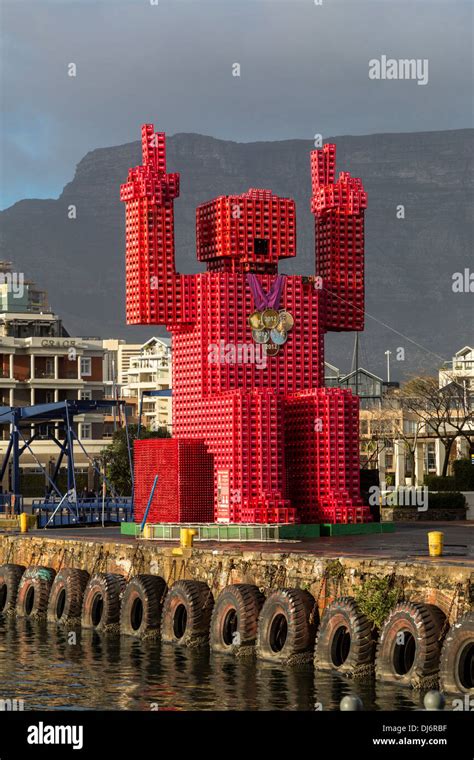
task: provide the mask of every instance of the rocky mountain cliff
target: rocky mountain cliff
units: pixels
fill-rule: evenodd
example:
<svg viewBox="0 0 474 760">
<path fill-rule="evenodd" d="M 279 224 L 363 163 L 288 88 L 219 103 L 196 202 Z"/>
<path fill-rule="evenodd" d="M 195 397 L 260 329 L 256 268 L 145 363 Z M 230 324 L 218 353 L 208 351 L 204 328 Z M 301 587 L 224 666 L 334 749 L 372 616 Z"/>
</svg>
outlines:
<svg viewBox="0 0 474 760">
<path fill-rule="evenodd" d="M 366 219 L 366 329 L 360 338 L 360 364 L 385 377 L 385 349 L 405 348 L 405 361 L 397 362 L 392 354 L 392 379 L 436 367 L 465 344 L 473 343 L 472 320 L 473 293 L 453 293 L 452 274 L 470 266 L 472 253 L 472 130 L 328 138 L 337 142 L 337 168 L 361 177 L 370 198 Z M 137 342 L 163 330 L 124 326 L 124 208 L 119 199 L 119 185 L 126 179 L 128 168 L 141 162 L 139 141 L 124 145 L 90 152 L 78 164 L 75 175 L 57 200 L 22 200 L 0 214 L 0 256 L 49 291 L 50 301 L 71 334 L 120 336 Z M 195 206 L 219 194 L 244 192 L 250 186 L 271 188 L 275 193 L 293 197 L 297 203 L 298 256 L 282 265 L 282 272 L 309 274 L 314 271 L 313 221 L 309 209 L 310 186 L 309 163 L 310 141 L 288 140 L 277 142 L 237 143 L 194 134 L 178 134 L 168 139 L 168 170 L 181 172 L 181 197 L 175 202 L 177 265 L 181 271 L 195 272 L 201 269 L 195 258 Z M 350 369 L 353 334 L 329 334 L 325 358 L 345 371 Z M 68 205 L 75 204 L 78 218 L 68 219 Z M 405 219 L 397 219 L 397 206 L 404 205 Z"/>
</svg>

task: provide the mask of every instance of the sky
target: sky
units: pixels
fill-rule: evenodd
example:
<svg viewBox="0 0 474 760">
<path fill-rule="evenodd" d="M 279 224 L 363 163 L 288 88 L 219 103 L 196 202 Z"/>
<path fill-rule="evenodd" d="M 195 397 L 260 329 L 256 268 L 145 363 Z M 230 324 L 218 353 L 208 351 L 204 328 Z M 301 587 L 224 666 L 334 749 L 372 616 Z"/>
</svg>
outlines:
<svg viewBox="0 0 474 760">
<path fill-rule="evenodd" d="M 153 121 L 156 129 L 170 133 L 194 132 L 241 142 L 340 135 L 456 129 L 472 126 L 472 2 L 457 0 L 190 0 L 0 0 L 0 95 L 1 99 L 0 208 L 6 208 L 22 198 L 56 198 L 74 174 L 75 166 L 89 150 L 137 140 L 142 122 Z M 414 80 L 369 79 L 369 61 L 383 57 L 428 60 L 428 83 L 423 85 Z M 72 63 L 76 68 L 76 76 L 69 76 Z"/>
</svg>

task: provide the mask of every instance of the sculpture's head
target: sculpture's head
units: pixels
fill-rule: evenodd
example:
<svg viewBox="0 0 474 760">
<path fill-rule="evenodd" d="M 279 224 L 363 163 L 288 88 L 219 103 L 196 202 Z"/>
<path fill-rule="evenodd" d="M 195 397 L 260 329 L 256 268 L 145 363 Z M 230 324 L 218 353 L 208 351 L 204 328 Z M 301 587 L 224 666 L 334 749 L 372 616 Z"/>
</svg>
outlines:
<svg viewBox="0 0 474 760">
<path fill-rule="evenodd" d="M 296 256 L 296 231 L 295 204 L 292 199 L 276 196 L 270 190 L 250 188 L 247 192 L 240 195 L 222 196 L 200 205 L 196 210 L 196 239 L 198 260 L 207 262 L 209 271 L 233 271 L 272 272 L 276 271 L 279 259 Z"/>
</svg>

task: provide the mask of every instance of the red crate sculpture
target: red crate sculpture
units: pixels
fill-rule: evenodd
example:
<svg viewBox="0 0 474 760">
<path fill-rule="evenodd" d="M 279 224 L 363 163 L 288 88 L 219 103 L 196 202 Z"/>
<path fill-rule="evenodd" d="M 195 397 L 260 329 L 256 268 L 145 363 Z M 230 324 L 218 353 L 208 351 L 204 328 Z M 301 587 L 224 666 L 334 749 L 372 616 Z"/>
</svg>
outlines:
<svg viewBox="0 0 474 760">
<path fill-rule="evenodd" d="M 135 448 L 135 513 L 143 514 L 154 473 L 173 486 L 156 491 L 151 510 L 153 521 L 209 521 L 209 492 L 215 521 L 266 523 L 369 522 L 369 509 L 362 505 L 359 493 L 359 455 L 358 400 L 350 391 L 324 387 L 324 333 L 330 330 L 362 330 L 364 321 L 364 212 L 368 201 L 361 182 L 344 171 L 335 182 L 335 144 L 311 152 L 312 197 L 311 207 L 315 217 L 316 277 L 278 275 L 278 259 L 296 256 L 295 201 L 274 195 L 270 190 L 252 188 L 240 195 L 222 196 L 199 206 L 196 213 L 197 258 L 207 264 L 206 273 L 182 275 L 175 270 L 173 202 L 179 194 L 179 175 L 166 173 L 165 135 L 148 123 L 142 127 L 143 165 L 130 170 L 127 183 L 121 186 L 121 199 L 126 203 L 126 307 L 128 324 L 164 324 L 172 334 L 173 410 L 174 441 L 158 445 L 154 440 L 139 441 Z M 181 440 L 189 452 L 186 461 L 179 454 Z"/>
</svg>

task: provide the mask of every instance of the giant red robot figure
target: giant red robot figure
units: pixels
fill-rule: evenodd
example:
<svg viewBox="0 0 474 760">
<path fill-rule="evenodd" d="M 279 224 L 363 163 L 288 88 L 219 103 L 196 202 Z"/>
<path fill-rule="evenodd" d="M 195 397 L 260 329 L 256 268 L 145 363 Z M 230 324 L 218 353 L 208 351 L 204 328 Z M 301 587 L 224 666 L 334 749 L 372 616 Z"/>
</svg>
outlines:
<svg viewBox="0 0 474 760">
<path fill-rule="evenodd" d="M 364 522 L 370 520 L 369 509 L 362 505 L 359 493 L 358 400 L 350 391 L 324 387 L 324 335 L 326 331 L 363 330 L 364 299 L 364 211 L 368 201 L 360 180 L 343 171 L 335 181 L 335 144 L 311 152 L 312 208 L 315 217 L 316 277 L 278 275 L 278 259 L 296 256 L 295 201 L 276 196 L 269 190 L 252 188 L 242 195 L 222 196 L 199 206 L 196 215 L 197 258 L 208 265 L 203 274 L 177 274 L 174 253 L 174 200 L 179 194 L 179 175 L 166 173 L 165 135 L 148 123 L 142 127 L 143 165 L 130 170 L 127 183 L 121 186 L 121 198 L 126 205 L 126 307 L 128 324 L 165 325 L 172 335 L 173 403 L 173 440 L 140 441 L 135 447 L 135 506 L 141 516 L 156 471 L 161 479 L 152 505 L 152 522 L 181 520 L 265 523 Z M 170 498 L 180 500 L 188 506 L 180 511 L 169 507 Z"/>
</svg>

